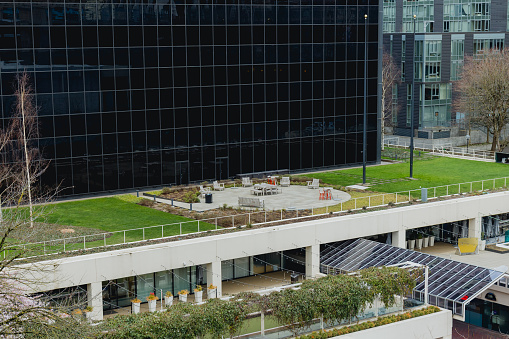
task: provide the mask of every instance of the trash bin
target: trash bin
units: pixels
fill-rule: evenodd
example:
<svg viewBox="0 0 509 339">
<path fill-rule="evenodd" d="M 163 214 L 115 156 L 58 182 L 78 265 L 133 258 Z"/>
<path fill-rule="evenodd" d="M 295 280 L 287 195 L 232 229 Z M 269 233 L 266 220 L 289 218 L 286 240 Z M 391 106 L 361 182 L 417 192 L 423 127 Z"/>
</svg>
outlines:
<svg viewBox="0 0 509 339">
<path fill-rule="evenodd" d="M 508 229 L 505 233 L 505 242 L 509 242 L 509 231 Z"/>
<path fill-rule="evenodd" d="M 291 283 L 294 284 L 298 282 L 298 280 L 299 274 L 296 273 L 292 273 L 291 276 Z"/>
<path fill-rule="evenodd" d="M 205 195 L 205 203 L 212 203 L 212 193 L 208 193 L 206 194 Z"/>
</svg>

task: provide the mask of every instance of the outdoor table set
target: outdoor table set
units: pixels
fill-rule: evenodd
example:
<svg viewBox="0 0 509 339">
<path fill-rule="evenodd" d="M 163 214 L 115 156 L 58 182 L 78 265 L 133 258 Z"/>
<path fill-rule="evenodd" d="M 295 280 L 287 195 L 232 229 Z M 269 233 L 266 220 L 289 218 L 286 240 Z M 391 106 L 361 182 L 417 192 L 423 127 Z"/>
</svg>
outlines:
<svg viewBox="0 0 509 339">
<path fill-rule="evenodd" d="M 260 184 L 256 184 L 252 187 L 251 193 L 257 195 L 262 195 L 275 194 L 279 193 L 279 188 L 277 185 L 273 184 L 267 184 L 264 183 Z"/>
</svg>

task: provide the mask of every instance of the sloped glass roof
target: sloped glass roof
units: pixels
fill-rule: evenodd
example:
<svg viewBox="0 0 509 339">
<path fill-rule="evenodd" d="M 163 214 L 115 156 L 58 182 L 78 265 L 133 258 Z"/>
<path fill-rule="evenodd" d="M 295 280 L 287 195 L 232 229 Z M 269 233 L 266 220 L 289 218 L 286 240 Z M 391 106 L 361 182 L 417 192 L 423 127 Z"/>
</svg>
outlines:
<svg viewBox="0 0 509 339">
<path fill-rule="evenodd" d="M 332 268 L 342 273 L 347 273 L 370 267 L 386 266 L 409 262 L 429 266 L 428 280 L 429 304 L 449 309 L 455 314 L 463 316 L 464 306 L 489 287 L 499 280 L 506 273 L 497 271 L 426 254 L 364 239 L 356 239 L 344 242 L 336 246 L 326 246 L 321 253 L 321 265 L 322 273 L 327 273 L 327 269 Z M 420 282 L 413 290 L 413 297 L 424 302 L 424 282 Z"/>
</svg>

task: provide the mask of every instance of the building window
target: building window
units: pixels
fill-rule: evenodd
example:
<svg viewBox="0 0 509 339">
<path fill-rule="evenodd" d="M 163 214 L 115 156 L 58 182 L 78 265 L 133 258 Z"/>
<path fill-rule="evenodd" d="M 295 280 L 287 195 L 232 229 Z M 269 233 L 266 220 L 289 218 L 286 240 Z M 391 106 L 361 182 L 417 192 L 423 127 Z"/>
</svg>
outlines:
<svg viewBox="0 0 509 339">
<path fill-rule="evenodd" d="M 464 39 L 452 39 L 451 42 L 451 80 L 458 80 L 460 76 L 461 67 L 462 67 L 464 59 Z"/>
</svg>

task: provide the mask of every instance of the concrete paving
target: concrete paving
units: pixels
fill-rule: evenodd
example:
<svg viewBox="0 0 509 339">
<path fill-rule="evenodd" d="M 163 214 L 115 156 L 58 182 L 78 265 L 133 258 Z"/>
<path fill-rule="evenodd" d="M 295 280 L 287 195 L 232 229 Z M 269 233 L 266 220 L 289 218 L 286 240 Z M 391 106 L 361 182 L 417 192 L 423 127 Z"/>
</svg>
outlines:
<svg viewBox="0 0 509 339">
<path fill-rule="evenodd" d="M 460 255 L 456 254 L 456 248 L 452 244 L 440 242 L 435 242 L 435 246 L 424 248 L 421 251 L 432 255 L 465 263 L 487 268 L 491 269 L 503 266 L 509 266 L 509 253 L 502 254 L 489 251 L 480 251 L 479 254 L 465 255 Z"/>
<path fill-rule="evenodd" d="M 200 198 L 201 202 L 192 204 L 192 210 L 199 211 L 205 211 L 218 208 L 225 205 L 229 206 L 238 207 L 238 197 L 258 198 L 264 200 L 266 210 L 274 210 L 287 209 L 291 210 L 317 208 L 336 205 L 348 200 L 352 197 L 347 193 L 339 190 L 332 189 L 332 200 L 319 200 L 319 189 L 309 189 L 305 186 L 295 185 L 291 185 L 288 187 L 282 187 L 280 193 L 272 195 L 256 196 L 251 193 L 252 187 L 237 187 L 227 188 L 222 191 L 212 191 L 212 203 L 205 203 L 205 198 Z M 176 206 L 188 209 L 191 207 L 189 203 L 177 202 L 172 202 Z M 156 202 L 171 204 L 171 200 L 165 199 L 155 198 Z M 252 210 L 253 208 L 241 206 L 240 208 L 248 210 Z"/>
</svg>

